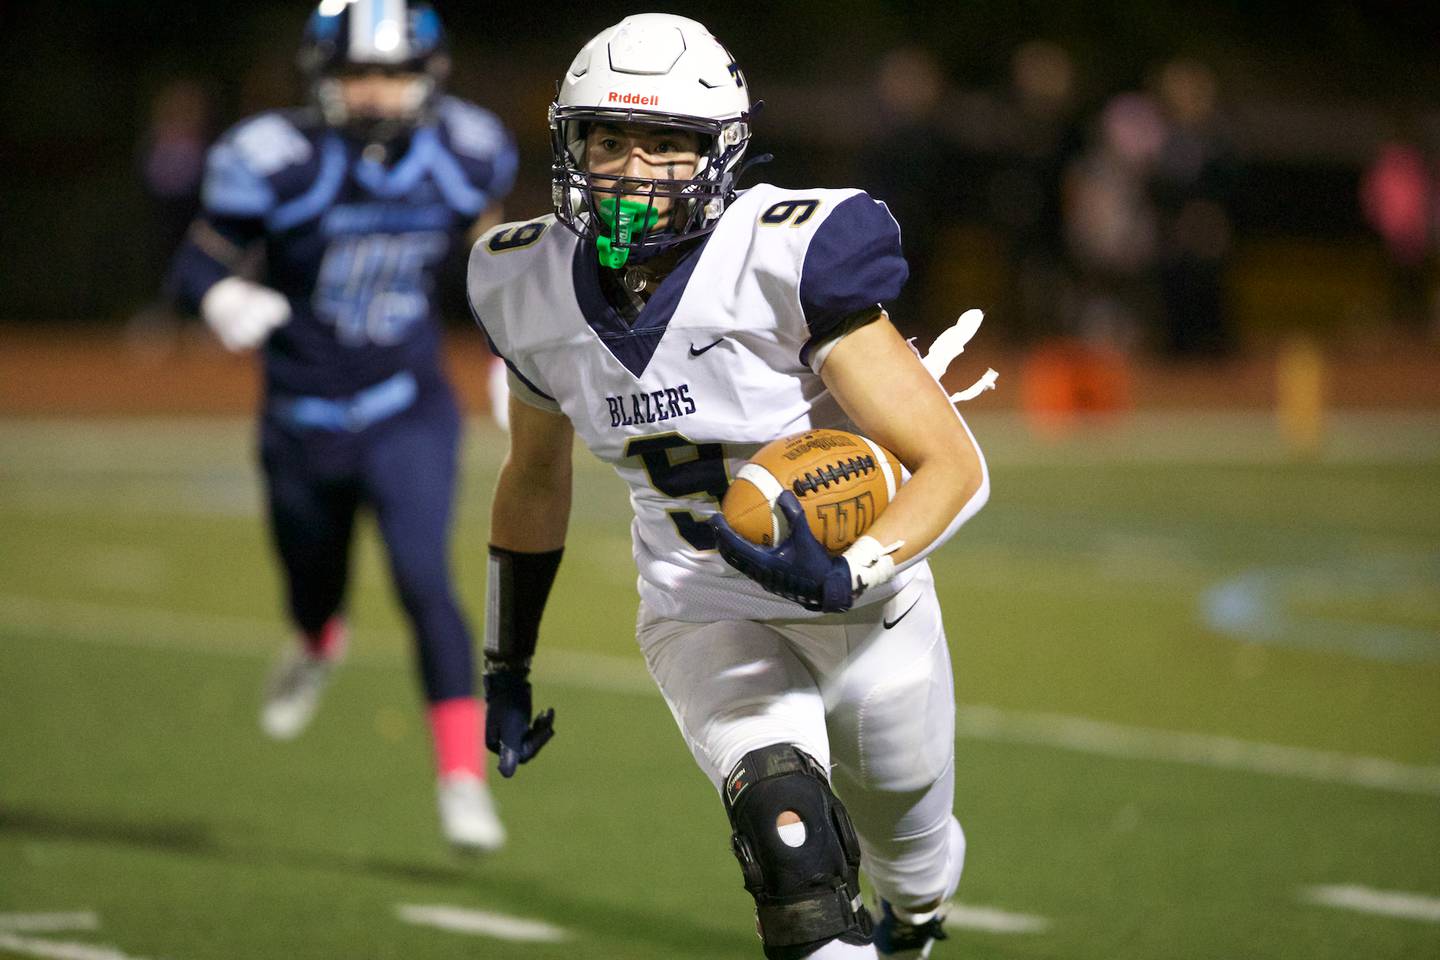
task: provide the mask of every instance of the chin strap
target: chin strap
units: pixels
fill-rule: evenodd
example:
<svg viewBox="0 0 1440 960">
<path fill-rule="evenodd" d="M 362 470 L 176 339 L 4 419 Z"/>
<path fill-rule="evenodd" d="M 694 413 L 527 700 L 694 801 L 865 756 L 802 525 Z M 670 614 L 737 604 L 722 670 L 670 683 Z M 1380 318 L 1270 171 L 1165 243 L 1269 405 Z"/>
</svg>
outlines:
<svg viewBox="0 0 1440 960">
<path fill-rule="evenodd" d="M 738 185 L 739 181 L 749 169 L 758 166 L 772 162 L 774 158 L 773 154 L 765 153 L 747 159 L 740 167 L 736 173 L 732 182 Z"/>
</svg>

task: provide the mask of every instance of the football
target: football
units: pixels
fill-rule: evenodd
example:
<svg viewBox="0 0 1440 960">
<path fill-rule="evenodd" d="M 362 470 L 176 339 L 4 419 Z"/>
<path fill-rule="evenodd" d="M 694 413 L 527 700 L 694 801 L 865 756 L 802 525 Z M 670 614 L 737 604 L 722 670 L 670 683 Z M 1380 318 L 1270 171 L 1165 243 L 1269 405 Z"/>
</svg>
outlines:
<svg viewBox="0 0 1440 960">
<path fill-rule="evenodd" d="M 792 490 L 804 510 L 812 533 L 831 555 L 839 555 L 861 536 L 888 505 L 902 479 L 902 467 L 894 455 L 866 437 L 835 429 L 814 429 L 772 441 L 763 447 L 741 468 L 723 498 L 721 508 L 727 522 L 742 537 L 762 546 L 772 546 L 788 537 L 789 526 L 775 502 L 783 490 Z"/>
</svg>

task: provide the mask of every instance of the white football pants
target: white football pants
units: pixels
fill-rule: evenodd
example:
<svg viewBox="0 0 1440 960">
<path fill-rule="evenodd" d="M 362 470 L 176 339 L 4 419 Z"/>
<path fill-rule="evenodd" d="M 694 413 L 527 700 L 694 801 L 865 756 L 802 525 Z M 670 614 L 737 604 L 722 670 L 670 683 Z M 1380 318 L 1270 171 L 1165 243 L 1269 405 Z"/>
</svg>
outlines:
<svg viewBox="0 0 1440 960">
<path fill-rule="evenodd" d="M 910 584 L 885 603 L 809 620 L 696 623 L 656 618 L 641 604 L 636 631 L 641 649 L 695 759 L 719 792 L 727 774 L 748 751 L 776 743 L 795 743 L 831 771 L 832 786 L 850 814 L 862 845 L 863 867 L 880 896 L 903 909 L 917 910 L 954 895 L 963 865 L 965 838 L 953 814 L 955 708 L 951 665 L 929 565 L 920 566 Z"/>
</svg>

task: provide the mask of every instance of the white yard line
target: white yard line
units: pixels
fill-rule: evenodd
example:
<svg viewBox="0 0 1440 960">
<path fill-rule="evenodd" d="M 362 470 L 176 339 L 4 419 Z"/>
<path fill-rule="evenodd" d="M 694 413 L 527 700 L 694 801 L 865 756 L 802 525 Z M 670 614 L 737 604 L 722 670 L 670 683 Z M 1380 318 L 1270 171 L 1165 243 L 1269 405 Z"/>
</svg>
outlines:
<svg viewBox="0 0 1440 960">
<path fill-rule="evenodd" d="M 981 436 L 991 462 L 1013 465 L 1113 462 L 1156 464 L 1273 463 L 1289 460 L 1272 412 L 1267 410 L 1205 411 L 1138 411 L 1120 419 L 1104 416 L 1078 418 L 1074 432 L 1057 438 L 1034 439 L 1022 413 L 1010 411 L 966 411 L 966 418 Z M 94 475 L 174 476 L 222 471 L 254 477 L 254 467 L 246 456 L 254 443 L 253 417 L 191 417 L 75 418 L 14 418 L 0 422 L 0 447 L 17 455 L 0 465 L 0 476 L 52 475 L 56 471 Z M 1389 463 L 1420 462 L 1440 457 L 1440 433 L 1432 411 L 1339 410 L 1328 412 L 1322 463 Z M 487 417 L 471 417 L 466 430 L 491 435 Z M 491 461 L 477 454 L 479 443 L 467 444 L 467 467 Z M 577 468 L 610 471 L 594 460 L 577 458 Z"/>
<path fill-rule="evenodd" d="M 957 711 L 957 736 L 980 741 L 1023 743 L 1121 759 L 1164 762 L 1285 777 L 1421 796 L 1440 797 L 1440 766 L 1406 764 L 1380 757 L 1339 753 L 1212 735 L 1130 726 L 1073 716 L 1005 710 L 972 704 Z M 44 600 L 0 594 L 0 629 L 16 628 L 72 642 L 261 658 L 269 658 L 287 629 L 277 620 L 185 614 L 170 611 Z M 630 695 L 658 696 L 639 656 L 606 655 L 542 645 L 537 666 L 547 684 Z M 351 651 L 359 662 L 396 662 L 403 657 L 404 644 L 391 643 L 387 652 Z"/>
<path fill-rule="evenodd" d="M 99 928 L 99 916 L 91 911 L 71 912 L 25 913 L 0 913 L 0 932 L 54 932 L 84 930 L 95 930 Z"/>
<path fill-rule="evenodd" d="M 516 942 L 557 943 L 569 939 L 570 934 L 563 929 L 544 922 L 485 911 L 442 905 L 402 905 L 397 906 L 397 914 L 402 921 L 415 925 L 430 927 L 456 933 L 475 935 Z"/>
<path fill-rule="evenodd" d="M 145 959 L 127 954 L 113 947 L 80 943 L 37 939 L 0 932 L 0 949 L 44 960 L 143 960 Z"/>
<path fill-rule="evenodd" d="M 255 646 L 251 649 L 236 649 L 242 644 L 252 645 L 267 638 L 281 639 L 287 632 L 280 620 L 188 614 L 169 610 L 41 599 L 0 593 L 0 630 L 7 627 L 82 643 L 137 649 L 165 649 L 192 652 L 270 656 L 274 647 Z"/>
<path fill-rule="evenodd" d="M 1007 711 L 981 706 L 960 707 L 957 716 L 957 735 L 978 740 L 1026 743 L 1124 759 L 1159 761 L 1304 779 L 1415 795 L 1440 797 L 1440 766 L 1409 765 L 1378 757 L 1336 753 L 1226 737 L 1128 726 L 1073 716 Z"/>
<path fill-rule="evenodd" d="M 1384 891 L 1357 885 L 1324 885 L 1301 888 L 1300 899 L 1305 902 L 1368 914 L 1440 924 L 1440 898 L 1421 894 L 1393 891 Z"/>
<path fill-rule="evenodd" d="M 1019 934 L 1040 932 L 1048 928 L 1050 924 L 1046 918 L 1033 915 L 1008 912 L 996 908 L 952 903 L 947 910 L 944 922 L 945 928 L 974 930 L 1000 934 Z"/>
</svg>

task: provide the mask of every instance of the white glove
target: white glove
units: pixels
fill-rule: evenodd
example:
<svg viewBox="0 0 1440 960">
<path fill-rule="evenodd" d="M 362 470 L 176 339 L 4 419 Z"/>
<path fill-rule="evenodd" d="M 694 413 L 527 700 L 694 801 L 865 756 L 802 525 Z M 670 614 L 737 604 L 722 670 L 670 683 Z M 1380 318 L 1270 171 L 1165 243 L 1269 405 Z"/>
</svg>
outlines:
<svg viewBox="0 0 1440 960">
<path fill-rule="evenodd" d="M 233 352 L 254 348 L 264 342 L 272 330 L 288 322 L 292 313 L 287 298 L 271 288 L 231 275 L 217 282 L 204 295 L 200 304 L 201 315 L 225 347 Z"/>
</svg>

